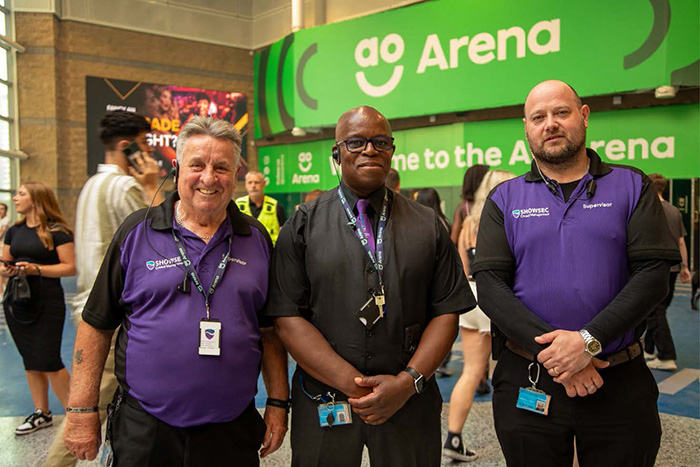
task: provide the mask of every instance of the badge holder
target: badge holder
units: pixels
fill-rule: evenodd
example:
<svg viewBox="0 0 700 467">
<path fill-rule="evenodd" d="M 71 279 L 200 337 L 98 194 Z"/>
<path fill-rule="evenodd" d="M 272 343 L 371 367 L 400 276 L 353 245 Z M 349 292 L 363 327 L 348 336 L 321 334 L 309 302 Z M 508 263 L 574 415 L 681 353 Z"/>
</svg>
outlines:
<svg viewBox="0 0 700 467">
<path fill-rule="evenodd" d="M 212 320 L 202 319 L 200 323 L 199 344 L 198 355 L 220 356 L 221 352 L 220 344 L 221 340 L 221 323 L 217 320 Z"/>
<path fill-rule="evenodd" d="M 357 317 L 368 330 L 371 330 L 374 326 L 384 315 L 384 304 L 385 302 L 384 295 L 372 295 L 356 314 Z"/>
<path fill-rule="evenodd" d="M 320 403 L 317 407 L 320 427 L 342 426 L 343 425 L 352 424 L 352 411 L 349 403 L 342 401 L 335 402 L 335 394 L 329 391 L 324 394 L 319 394 L 314 396 L 308 393 L 305 388 L 303 378 L 301 374 L 299 374 L 300 387 L 305 395 L 311 400 Z"/>
<path fill-rule="evenodd" d="M 531 387 L 521 387 L 519 390 L 519 394 L 516 406 L 517 408 L 530 411 L 544 416 L 548 415 L 551 396 L 541 390 L 536 388 L 536 385 L 539 380 L 540 374 L 540 365 L 534 362 L 529 364 L 528 369 L 528 379 L 531 383 Z M 532 366 L 536 366 L 537 372 L 534 381 L 532 377 Z"/>
</svg>

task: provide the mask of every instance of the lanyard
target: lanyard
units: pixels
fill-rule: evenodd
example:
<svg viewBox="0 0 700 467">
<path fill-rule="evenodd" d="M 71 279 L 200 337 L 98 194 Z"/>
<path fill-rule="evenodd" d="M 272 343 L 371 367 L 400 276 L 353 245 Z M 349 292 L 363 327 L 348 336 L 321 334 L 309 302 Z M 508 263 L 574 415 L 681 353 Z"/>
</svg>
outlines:
<svg viewBox="0 0 700 467">
<path fill-rule="evenodd" d="M 339 198 L 343 206 L 350 225 L 352 226 L 355 233 L 366 252 L 378 275 L 382 295 L 384 295 L 384 287 L 382 275 L 383 271 L 384 250 L 383 245 L 383 234 L 387 224 L 388 215 L 388 190 L 385 189 L 385 193 L 377 230 L 376 241 L 376 256 L 372 251 L 367 238 L 360 228 L 357 224 L 357 219 L 349 205 L 340 185 L 339 184 L 338 189 Z"/>
<path fill-rule="evenodd" d="M 199 292 L 204 296 L 206 311 L 206 319 L 210 320 L 210 309 L 209 304 L 210 298 L 213 294 L 223 275 L 227 266 L 231 248 L 232 240 L 229 236 L 229 243 L 227 252 L 223 257 L 216 270 L 214 277 L 207 293 L 204 288 L 192 264 L 187 255 L 184 243 L 179 237 L 179 231 L 177 235 L 174 228 L 172 231 L 173 238 L 187 272 Z"/>
</svg>

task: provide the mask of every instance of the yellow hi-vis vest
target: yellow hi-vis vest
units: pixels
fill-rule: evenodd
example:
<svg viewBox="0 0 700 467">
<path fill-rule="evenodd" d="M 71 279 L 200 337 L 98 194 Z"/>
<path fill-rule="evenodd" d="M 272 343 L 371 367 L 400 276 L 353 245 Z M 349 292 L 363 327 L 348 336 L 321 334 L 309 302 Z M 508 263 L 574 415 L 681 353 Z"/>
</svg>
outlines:
<svg viewBox="0 0 700 467">
<path fill-rule="evenodd" d="M 273 198 L 266 196 L 264 196 L 262 207 L 257 219 L 267 230 L 271 238 L 274 247 L 278 237 L 280 228 L 279 221 L 277 217 L 277 206 L 278 202 Z M 250 209 L 250 204 L 249 196 L 239 197 L 235 202 L 240 211 L 248 215 L 252 216 L 252 213 Z"/>
</svg>

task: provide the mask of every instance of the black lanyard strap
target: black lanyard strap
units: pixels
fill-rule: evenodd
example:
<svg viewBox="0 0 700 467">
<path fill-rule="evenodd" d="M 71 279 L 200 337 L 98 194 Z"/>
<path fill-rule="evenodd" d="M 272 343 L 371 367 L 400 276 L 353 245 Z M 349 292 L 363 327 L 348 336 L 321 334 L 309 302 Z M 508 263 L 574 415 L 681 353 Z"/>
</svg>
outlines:
<svg viewBox="0 0 700 467">
<path fill-rule="evenodd" d="M 383 236 L 388 220 L 388 207 L 389 203 L 388 194 L 388 190 L 385 189 L 385 193 L 384 197 L 377 230 L 376 241 L 376 255 L 372 250 L 367 238 L 362 229 L 358 226 L 357 219 L 349 205 L 340 185 L 338 187 L 338 195 L 349 222 L 368 256 L 378 275 L 382 295 L 384 295 L 383 270 L 384 266 L 384 251 Z"/>
<path fill-rule="evenodd" d="M 228 238 L 228 248 L 226 253 L 223 257 L 217 268 L 213 279 L 208 291 L 205 290 L 192 264 L 187 255 L 184 241 L 179 237 L 179 233 L 173 227 L 172 232 L 173 238 L 188 275 L 191 279 L 197 289 L 203 296 L 205 300 L 206 314 L 206 319 L 210 320 L 210 307 L 209 305 L 210 299 L 221 280 L 227 266 L 232 244 L 232 237 Z"/>
</svg>

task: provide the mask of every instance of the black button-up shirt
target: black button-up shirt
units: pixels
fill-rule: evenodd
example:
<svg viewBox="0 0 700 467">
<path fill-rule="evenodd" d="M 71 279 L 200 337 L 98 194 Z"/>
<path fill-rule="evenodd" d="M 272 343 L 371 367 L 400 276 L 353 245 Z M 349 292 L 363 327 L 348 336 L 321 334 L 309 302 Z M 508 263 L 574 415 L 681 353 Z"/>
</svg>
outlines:
<svg viewBox="0 0 700 467">
<path fill-rule="evenodd" d="M 377 273 L 350 225 L 335 188 L 325 193 L 311 203 L 303 204 L 282 229 L 273 255 L 270 288 L 266 313 L 269 317 L 300 316 L 310 321 L 324 336 L 337 353 L 364 374 L 396 374 L 405 368 L 416 348 L 423 331 L 431 319 L 442 314 L 465 312 L 475 307 L 476 303 L 466 280 L 458 254 L 447 233 L 432 210 L 389 191 L 390 212 L 384 235 L 384 264 L 383 277 L 386 297 L 385 315 L 369 332 L 355 315 L 379 287 Z M 372 207 L 369 214 L 376 237 L 378 213 L 381 209 L 385 190 L 383 186 L 368 198 Z M 343 190 L 350 206 L 354 208 L 359 198 L 344 184 Z"/>
</svg>

